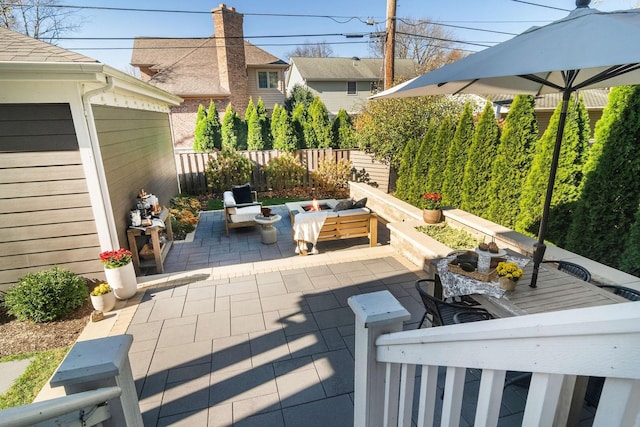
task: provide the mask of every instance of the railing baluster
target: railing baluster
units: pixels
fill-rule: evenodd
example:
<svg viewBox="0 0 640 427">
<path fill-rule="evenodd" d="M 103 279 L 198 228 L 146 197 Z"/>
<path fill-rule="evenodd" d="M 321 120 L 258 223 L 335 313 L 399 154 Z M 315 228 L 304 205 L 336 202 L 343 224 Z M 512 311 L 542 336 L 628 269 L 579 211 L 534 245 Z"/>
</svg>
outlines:
<svg viewBox="0 0 640 427">
<path fill-rule="evenodd" d="M 465 378 L 466 372 L 466 368 L 451 367 L 447 367 L 446 374 L 445 387 L 443 400 L 442 417 L 442 426 L 458 426 L 460 422 L 460 416 L 461 412 Z"/>
<path fill-rule="evenodd" d="M 638 421 L 635 417 L 640 396 L 640 380 L 634 380 L 615 378 L 607 378 L 603 387 L 593 425 L 595 427 L 605 427 L 614 425 L 624 427 L 629 426 L 637 426 Z"/>
<path fill-rule="evenodd" d="M 414 390 L 416 365 L 412 364 L 402 364 L 400 378 L 400 391 L 398 417 L 398 426 L 407 427 L 411 427 L 411 422 L 413 399 Z"/>
<path fill-rule="evenodd" d="M 421 379 L 419 397 L 419 406 L 417 427 L 429 427 L 433 426 L 435 411 L 436 395 L 437 387 L 438 367 L 430 365 L 422 365 L 421 374 Z"/>
<path fill-rule="evenodd" d="M 477 426 L 493 426 L 497 425 L 503 392 L 504 383 L 506 371 L 502 370 L 494 370 L 484 369 L 482 373 L 478 394 L 478 400 L 474 425 Z"/>
<path fill-rule="evenodd" d="M 398 426 L 399 395 L 400 381 L 400 364 L 394 363 L 386 363 L 385 382 L 384 418 L 383 427 Z"/>
<path fill-rule="evenodd" d="M 531 426 L 552 425 L 558 404 L 561 388 L 564 375 L 559 374 L 533 373 L 529 388 L 522 426 Z"/>
</svg>

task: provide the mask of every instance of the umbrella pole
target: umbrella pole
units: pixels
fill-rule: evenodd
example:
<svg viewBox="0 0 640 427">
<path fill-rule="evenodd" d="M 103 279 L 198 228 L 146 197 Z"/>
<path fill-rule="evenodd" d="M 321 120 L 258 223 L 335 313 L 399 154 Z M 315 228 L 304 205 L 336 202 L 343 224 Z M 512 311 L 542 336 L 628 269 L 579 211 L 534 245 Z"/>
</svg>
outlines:
<svg viewBox="0 0 640 427">
<path fill-rule="evenodd" d="M 569 102 L 572 91 L 571 89 L 567 89 L 563 92 L 562 105 L 559 120 L 558 127 L 550 169 L 550 173 L 547 187 L 542 216 L 540 222 L 538 236 L 538 240 L 534 245 L 534 251 L 533 256 L 534 264 L 531 282 L 529 286 L 533 288 L 537 287 L 537 280 L 539 267 L 543 259 L 546 248 L 544 241 L 546 233 L 548 220 L 553 193 L 560 152 L 564 130 Z"/>
</svg>

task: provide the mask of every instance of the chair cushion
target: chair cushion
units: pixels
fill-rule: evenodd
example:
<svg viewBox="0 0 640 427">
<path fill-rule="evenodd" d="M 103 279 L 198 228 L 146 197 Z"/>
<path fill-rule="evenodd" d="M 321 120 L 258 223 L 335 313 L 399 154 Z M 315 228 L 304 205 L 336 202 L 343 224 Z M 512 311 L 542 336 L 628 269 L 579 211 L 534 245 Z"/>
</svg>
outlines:
<svg viewBox="0 0 640 427">
<path fill-rule="evenodd" d="M 354 203 L 352 207 L 354 209 L 360 208 L 364 208 L 365 207 L 367 202 L 367 197 L 363 198 Z"/>
<path fill-rule="evenodd" d="M 353 201 L 350 199 L 345 199 L 337 203 L 333 210 L 335 212 L 336 212 L 349 209 L 353 206 Z"/>
<path fill-rule="evenodd" d="M 254 221 L 256 215 L 261 213 L 261 205 L 255 205 L 253 206 L 249 206 L 235 209 L 235 214 L 230 214 L 230 218 L 232 223 L 246 222 Z"/>
<path fill-rule="evenodd" d="M 369 214 L 371 211 L 367 208 L 360 208 L 356 209 L 351 209 L 340 211 L 336 214 L 340 217 L 352 216 L 354 215 Z"/>
<path fill-rule="evenodd" d="M 238 186 L 233 186 L 232 189 L 233 196 L 237 204 L 251 203 L 254 201 L 252 195 L 251 188 L 249 184 Z"/>
</svg>

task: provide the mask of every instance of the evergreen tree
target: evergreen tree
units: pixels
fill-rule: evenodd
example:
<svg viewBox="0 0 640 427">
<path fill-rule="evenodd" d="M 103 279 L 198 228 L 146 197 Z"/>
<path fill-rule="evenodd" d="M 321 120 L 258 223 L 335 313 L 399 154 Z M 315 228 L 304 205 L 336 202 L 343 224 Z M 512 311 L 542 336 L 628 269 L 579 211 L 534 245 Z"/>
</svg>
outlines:
<svg viewBox="0 0 640 427">
<path fill-rule="evenodd" d="M 454 135 L 453 139 L 450 144 L 448 152 L 442 188 L 443 204 L 455 207 L 460 207 L 462 202 L 462 183 L 469 150 L 473 139 L 474 132 L 473 113 L 471 105 L 468 101 L 464 108 Z"/>
<path fill-rule="evenodd" d="M 308 89 L 300 85 L 296 84 L 292 89 L 290 95 L 286 99 L 284 105 L 285 108 L 288 113 L 292 114 L 295 109 L 302 105 L 305 110 L 307 110 L 311 104 L 314 98 L 313 93 Z"/>
<path fill-rule="evenodd" d="M 309 107 L 308 118 L 309 131 L 308 133 L 311 139 L 307 139 L 307 143 L 310 147 L 317 148 L 330 148 L 332 144 L 331 124 L 326 107 L 319 97 L 314 97 L 313 101 Z"/>
<path fill-rule="evenodd" d="M 620 250 L 629 246 L 629 231 L 634 221 L 638 209 L 640 194 L 640 122 L 640 86 L 624 86 L 613 88 L 610 93 L 608 104 L 596 126 L 595 141 L 585 165 L 585 176 L 580 200 L 577 205 L 567 239 L 567 249 L 616 268 L 620 262 Z"/>
<path fill-rule="evenodd" d="M 487 184 L 491 178 L 492 164 L 495 158 L 499 141 L 499 128 L 495 117 L 495 113 L 491 103 L 487 103 L 479 119 L 474 135 L 465 169 L 462 185 L 462 202 L 459 208 L 478 216 L 485 217 L 487 213 L 489 206 L 487 195 Z"/>
<path fill-rule="evenodd" d="M 400 166 L 398 172 L 398 178 L 396 182 L 396 186 L 395 197 L 401 200 L 408 201 L 413 170 L 415 159 L 415 154 L 419 147 L 419 141 L 415 139 L 410 139 L 403 150 Z"/>
<path fill-rule="evenodd" d="M 201 152 L 209 152 L 222 149 L 221 131 L 221 127 L 217 110 L 216 110 L 214 101 L 211 100 L 207 111 L 205 113 L 202 105 L 199 106 L 197 117 L 197 124 L 194 134 L 194 151 Z M 201 106 L 204 114 L 205 115 L 201 116 Z M 202 118 L 198 121 L 198 117 Z"/>
<path fill-rule="evenodd" d="M 250 97 L 245 114 L 245 120 L 247 128 L 247 150 L 260 150 L 264 149 L 264 142 L 262 138 L 262 129 L 256 108 L 251 98 Z"/>
<path fill-rule="evenodd" d="M 429 160 L 432 148 L 434 146 L 437 132 L 437 126 L 431 126 L 422 140 L 417 152 L 415 155 L 415 160 L 412 171 L 412 177 L 407 195 L 407 199 L 411 204 L 416 205 L 423 194 L 427 192 L 432 192 L 427 185 L 427 177 L 430 164 Z"/>
<path fill-rule="evenodd" d="M 288 113 L 282 106 L 276 104 L 272 113 L 271 122 L 271 132 L 273 140 L 273 148 L 289 152 L 294 151 L 297 147 L 296 135 Z"/>
<path fill-rule="evenodd" d="M 357 147 L 357 143 L 354 129 L 351 118 L 345 109 L 340 109 L 334 121 L 332 126 L 333 142 L 332 147 L 345 149 Z"/>
<path fill-rule="evenodd" d="M 640 206 L 639 206 L 636 213 L 633 224 L 630 231 L 629 236 L 622 254 L 618 268 L 621 270 L 634 275 L 640 277 Z"/>
<path fill-rule="evenodd" d="M 307 136 L 309 127 L 307 124 L 307 111 L 304 105 L 300 104 L 295 107 L 292 113 L 292 123 L 294 131 L 297 136 L 298 145 L 297 148 L 300 149 L 310 148 L 307 142 Z"/>
<path fill-rule="evenodd" d="M 564 246 L 566 235 L 579 193 L 580 183 L 582 179 L 582 171 L 588 146 L 589 132 L 588 115 L 582 99 L 577 102 L 571 101 L 568 110 L 552 199 L 549 220 L 547 228 L 546 239 L 559 246 Z M 559 104 L 555 111 L 545 132 L 537 144 L 530 170 L 522 190 L 519 207 L 519 213 L 515 227 L 516 231 L 533 236 L 538 235 L 550 171 L 552 155 L 555 144 L 562 104 Z"/>
<path fill-rule="evenodd" d="M 226 108 L 221 127 L 222 147 L 225 149 L 231 148 L 240 150 L 239 145 L 240 130 L 238 128 L 238 124 L 242 120 L 229 103 Z"/>
<path fill-rule="evenodd" d="M 267 111 L 261 98 L 260 97 L 256 106 L 256 110 L 257 116 L 261 131 L 263 144 L 264 149 L 270 149 L 274 146 L 271 138 L 270 121 L 268 116 Z"/>
<path fill-rule="evenodd" d="M 439 126 L 434 145 L 431 150 L 428 170 L 427 175 L 426 188 L 431 192 L 442 193 L 443 180 L 449 146 L 455 132 L 455 127 L 450 117 L 446 116 Z"/>
<path fill-rule="evenodd" d="M 503 226 L 514 229 L 519 209 L 519 201 L 522 189 L 531 165 L 532 152 L 535 148 L 535 142 L 538 137 L 537 123 L 534 108 L 535 103 L 533 97 L 529 95 L 517 95 L 510 107 L 504 126 L 493 165 L 488 195 L 489 201 L 488 219 Z"/>
</svg>

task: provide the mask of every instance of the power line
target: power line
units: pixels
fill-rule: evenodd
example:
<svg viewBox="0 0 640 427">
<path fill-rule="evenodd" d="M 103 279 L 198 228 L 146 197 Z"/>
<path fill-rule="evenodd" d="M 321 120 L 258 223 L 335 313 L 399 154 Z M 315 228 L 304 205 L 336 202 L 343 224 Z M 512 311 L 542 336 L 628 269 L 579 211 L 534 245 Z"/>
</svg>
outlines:
<svg viewBox="0 0 640 427">
<path fill-rule="evenodd" d="M 550 6 L 531 2 L 522 0 L 511 0 L 515 2 L 516 2 L 535 6 L 545 8 L 562 11 L 567 12 L 571 12 L 571 10 L 567 9 Z"/>
</svg>

